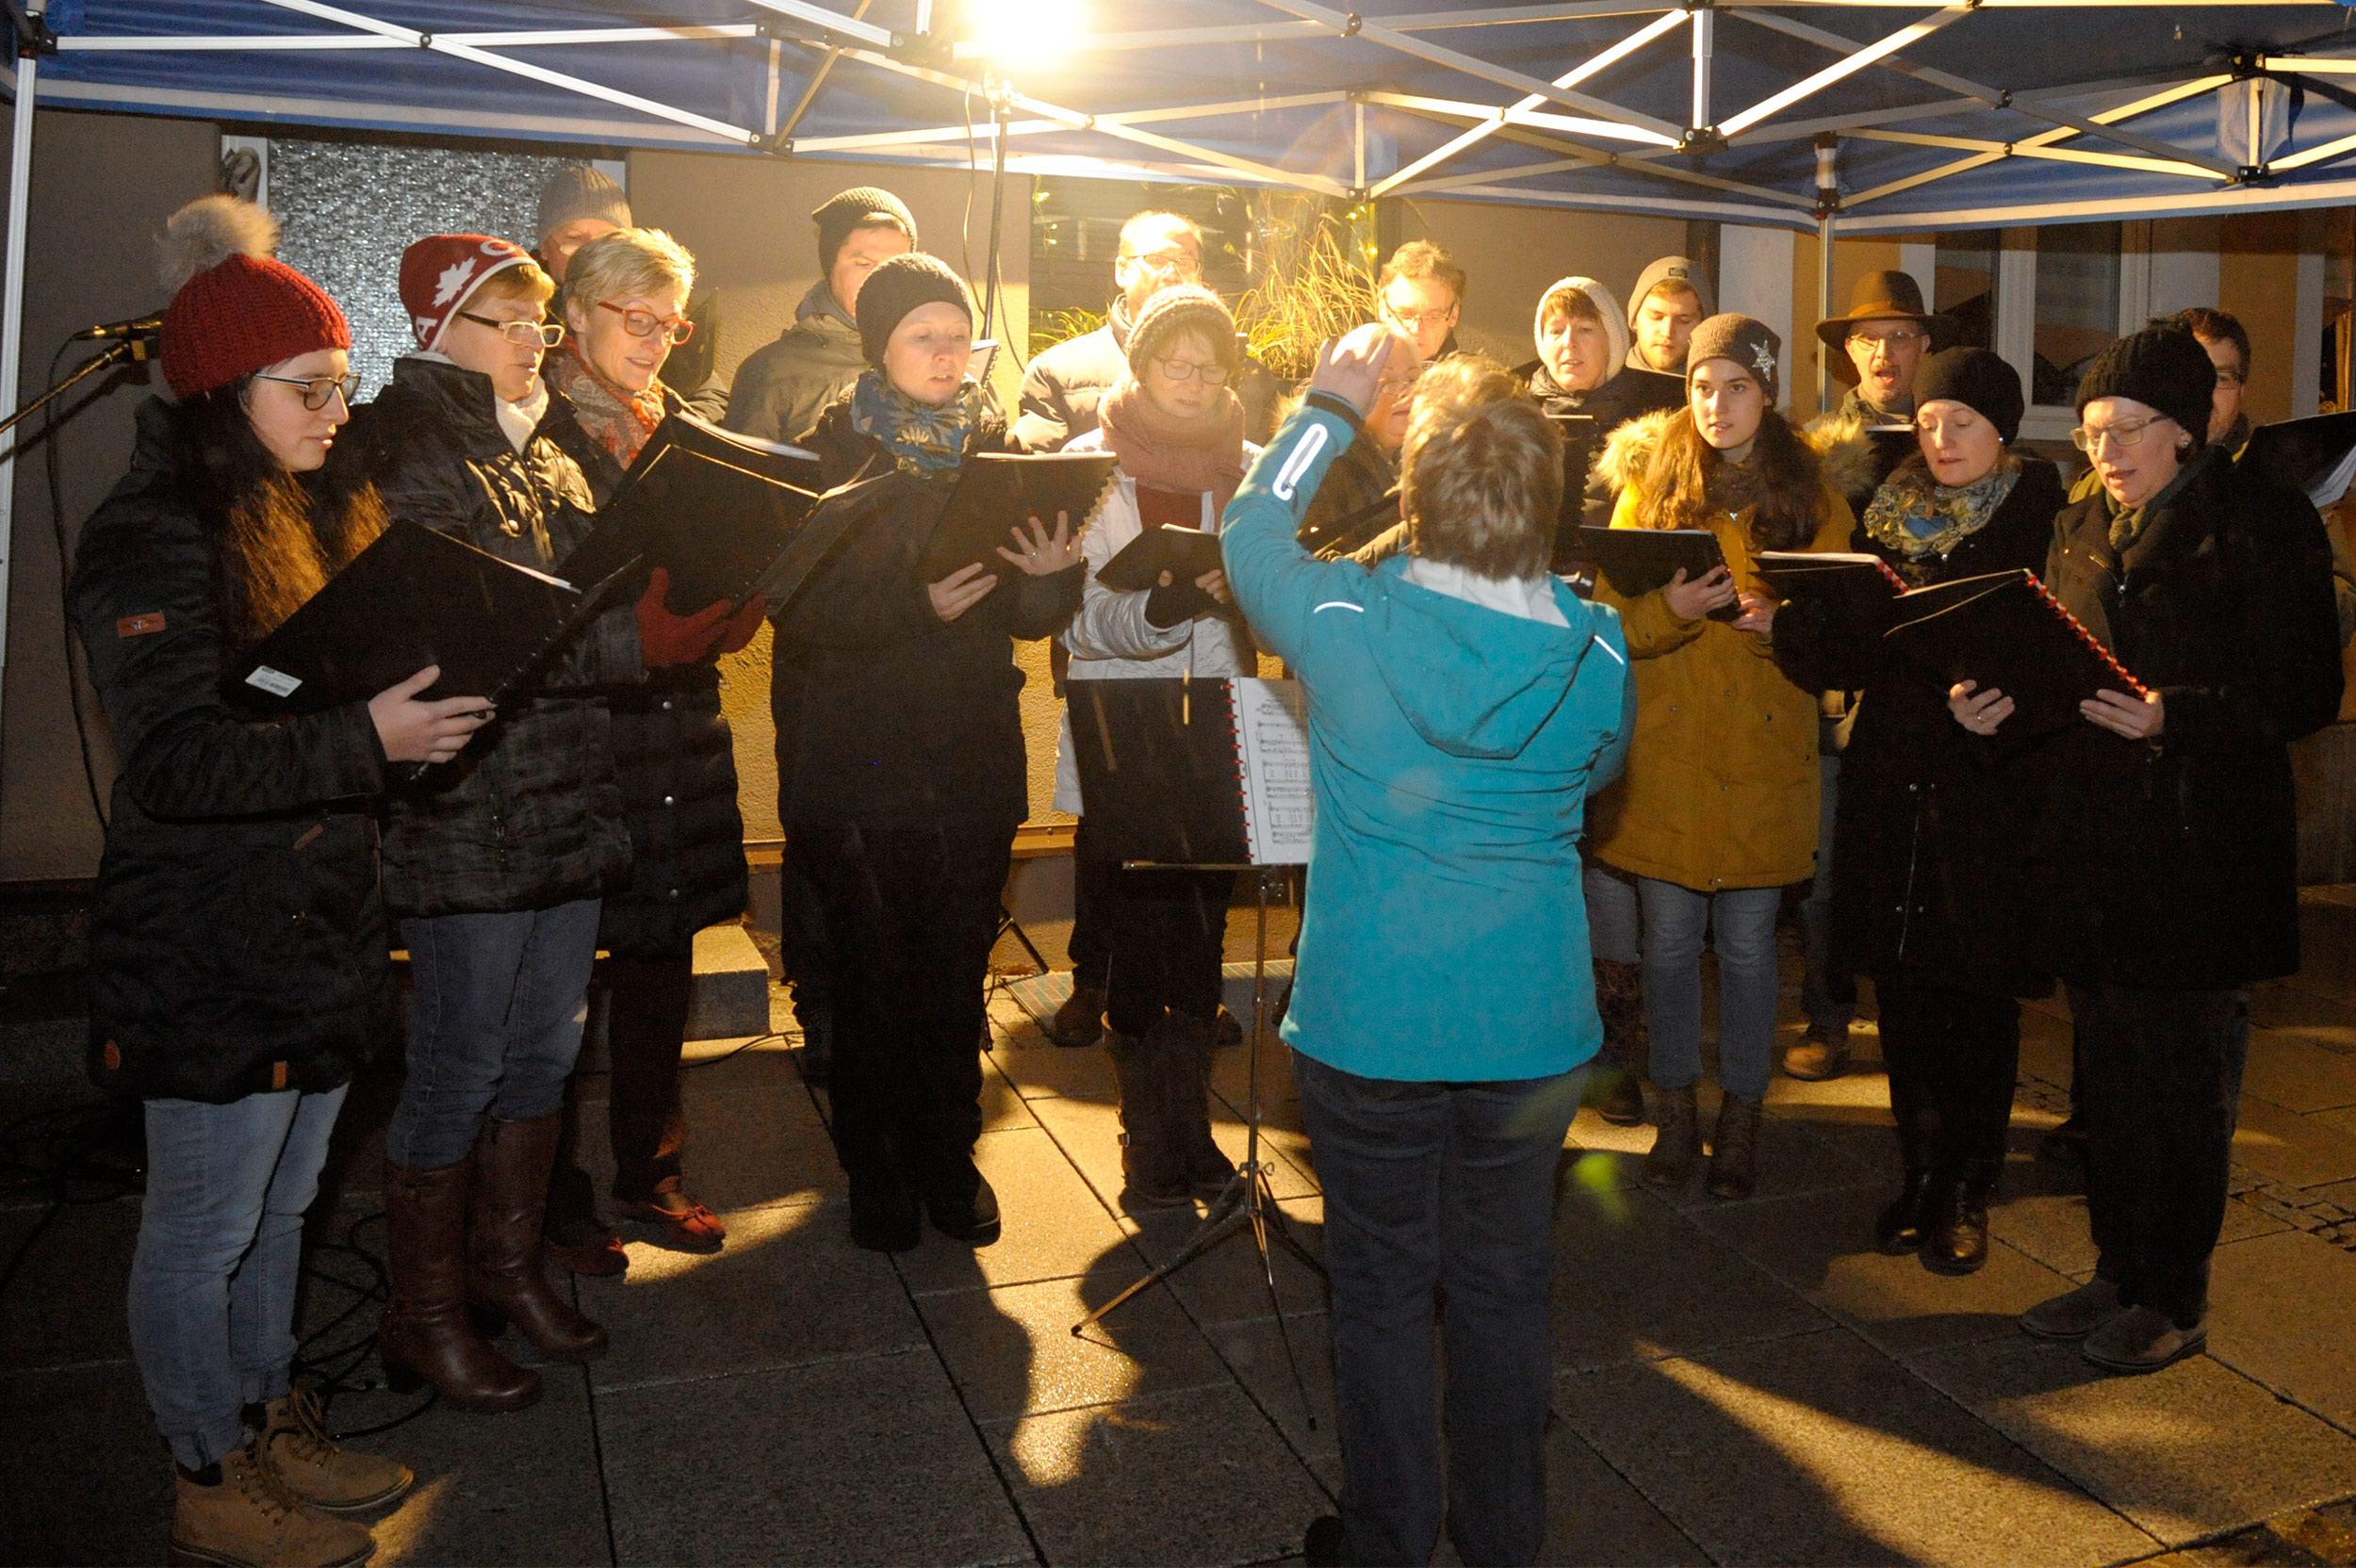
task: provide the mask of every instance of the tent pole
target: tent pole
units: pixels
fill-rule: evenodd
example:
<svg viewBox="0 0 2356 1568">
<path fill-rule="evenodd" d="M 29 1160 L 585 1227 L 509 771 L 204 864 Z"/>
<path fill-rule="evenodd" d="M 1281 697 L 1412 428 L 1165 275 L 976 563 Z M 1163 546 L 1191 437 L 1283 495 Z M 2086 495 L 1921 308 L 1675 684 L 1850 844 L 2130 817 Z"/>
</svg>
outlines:
<svg viewBox="0 0 2356 1568">
<path fill-rule="evenodd" d="M 1819 218 L 1816 287 L 1817 318 L 1819 321 L 1830 319 L 1834 312 L 1834 218 L 1829 211 Z M 1828 351 L 1819 345 L 1817 356 L 1816 402 L 1819 415 L 1829 411 L 1831 383 Z"/>
<path fill-rule="evenodd" d="M 1692 12 L 1692 96 L 1690 128 L 1695 132 L 1711 128 L 1711 79 L 1714 46 L 1714 11 L 1706 5 Z"/>
<path fill-rule="evenodd" d="M 23 316 L 32 145 L 38 69 L 38 58 L 27 53 L 17 60 L 10 152 L 5 274 L 0 280 L 0 411 L 14 410 L 19 399 L 20 364 L 24 349 Z M 12 541 L 17 440 L 11 433 L 0 449 L 0 672 L 6 671 L 8 645 L 8 600 L 14 563 Z"/>
</svg>

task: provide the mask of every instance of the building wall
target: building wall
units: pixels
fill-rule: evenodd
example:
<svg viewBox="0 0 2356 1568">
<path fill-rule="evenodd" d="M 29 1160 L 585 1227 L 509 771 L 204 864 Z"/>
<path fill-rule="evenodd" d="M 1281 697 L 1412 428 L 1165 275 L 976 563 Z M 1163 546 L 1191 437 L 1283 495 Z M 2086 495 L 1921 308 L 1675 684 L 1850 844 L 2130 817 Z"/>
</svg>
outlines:
<svg viewBox="0 0 2356 1568">
<path fill-rule="evenodd" d="M 165 302 L 155 270 L 154 239 L 170 212 L 217 185 L 220 131 L 211 122 L 42 110 L 35 115 L 21 384 L 27 399 L 46 385 L 51 357 L 71 332 L 91 324 L 152 313 Z M 19 428 L 12 546 L 8 561 L 8 613 L 0 761 L 0 880 L 87 877 L 95 874 L 103 835 L 86 783 L 69 678 L 57 534 L 38 417 Z M 128 466 L 135 407 L 161 379 L 155 368 L 142 365 L 112 373 L 74 394 L 57 442 L 68 542 Z M 95 696 L 80 686 L 101 799 L 114 776 L 113 752 Z M 84 346 L 64 357 L 65 369 L 82 362 Z"/>
</svg>

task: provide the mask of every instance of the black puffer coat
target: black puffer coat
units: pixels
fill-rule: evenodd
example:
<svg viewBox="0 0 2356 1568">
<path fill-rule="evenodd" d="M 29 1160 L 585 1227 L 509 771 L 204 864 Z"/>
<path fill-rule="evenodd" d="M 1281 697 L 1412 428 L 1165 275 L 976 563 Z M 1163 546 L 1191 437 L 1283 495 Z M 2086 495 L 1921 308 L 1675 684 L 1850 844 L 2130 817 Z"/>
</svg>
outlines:
<svg viewBox="0 0 2356 1568">
<path fill-rule="evenodd" d="M 386 904 L 396 917 L 526 911 L 599 895 L 627 874 L 630 850 L 610 747 L 608 710 L 599 696 L 555 694 L 638 680 L 643 672 L 633 609 L 626 603 L 601 615 L 540 669 L 536 695 L 511 696 L 456 760 L 389 795 L 384 854 Z M 553 442 L 535 434 L 519 453 L 498 423 L 490 379 L 446 363 L 403 357 L 384 393 L 357 414 L 334 449 L 330 466 L 338 482 L 374 482 L 391 515 L 433 528 L 511 561 L 544 571 L 562 560 L 590 527 L 591 496 L 577 466 Z"/>
<path fill-rule="evenodd" d="M 2024 914 L 2018 846 L 2031 820 L 2032 792 L 2016 757 L 1978 746 L 1949 712 L 1944 684 L 1872 641 L 1845 634 L 1814 606 L 1793 602 L 1777 612 L 1773 644 L 1778 664 L 1803 687 L 1862 693 L 1841 768 L 1833 856 L 1833 960 L 1836 971 L 2000 996 L 2040 995 L 2050 985 L 2025 959 L 2019 938 Z M 1850 547 L 1880 556 L 1916 586 L 2020 568 L 2041 573 L 2064 493 L 2054 466 L 2033 457 L 1988 522 L 1945 556 L 1909 560 L 1857 528 Z"/>
<path fill-rule="evenodd" d="M 652 960 L 687 958 L 696 930 L 738 918 L 745 907 L 748 887 L 730 727 L 722 712 L 716 662 L 710 660 L 650 670 L 642 684 L 608 689 L 612 748 L 633 856 L 628 883 L 605 894 L 598 943 L 616 956 Z M 625 473 L 621 462 L 580 423 L 568 400 L 557 394 L 540 430 L 576 461 L 600 508 Z M 679 411 L 683 400 L 665 386 L 665 413 Z"/>
<path fill-rule="evenodd" d="M 997 587 L 953 623 L 940 621 L 914 566 L 953 482 L 895 473 L 886 480 L 837 554 L 777 620 L 779 689 L 775 691 L 786 825 L 854 822 L 875 826 L 931 826 L 946 821 L 1003 825 L 1009 833 L 1028 813 L 1024 745 L 1018 708 L 1023 675 L 1012 662 L 1009 639 L 1036 640 L 1061 632 L 1080 605 L 1084 566 L 1036 578 L 1000 562 Z M 811 436 L 829 487 L 865 471 L 890 474 L 891 463 L 877 440 L 853 430 L 847 398 L 823 414 Z M 1007 449 L 1004 425 L 985 417 L 969 438 L 968 452 Z M 786 671 L 798 670 L 801 678 L 784 690 Z"/>
<path fill-rule="evenodd" d="M 2320 519 L 2303 496 L 2257 483 L 2211 449 L 2177 493 L 2154 507 L 2122 559 L 2110 549 L 2108 507 L 2100 494 L 2067 508 L 2057 518 L 2045 578 L 2053 592 L 2137 678 L 2163 694 L 2165 729 L 2155 742 L 2131 742 L 2087 724 L 2070 727 L 2037 747 L 2045 788 L 2028 868 L 2031 955 L 2042 967 L 2069 980 L 2161 989 L 2229 989 L 2299 970 L 2295 801 L 2286 744 L 2334 721 L 2343 691 L 2330 552 Z"/>
<path fill-rule="evenodd" d="M 69 597 L 121 760 L 92 914 L 93 995 L 90 1073 L 99 1086 L 130 1094 L 224 1103 L 270 1089 L 327 1090 L 345 1081 L 361 1056 L 389 1037 L 394 1020 L 385 920 L 377 876 L 377 833 L 368 796 L 382 787 L 386 765 L 365 703 L 282 722 L 248 722 L 222 706 L 218 685 L 231 652 L 214 601 L 215 542 L 181 491 L 171 454 L 168 409 L 153 399 L 139 410 L 139 442 L 130 471 L 82 529 Z"/>
</svg>

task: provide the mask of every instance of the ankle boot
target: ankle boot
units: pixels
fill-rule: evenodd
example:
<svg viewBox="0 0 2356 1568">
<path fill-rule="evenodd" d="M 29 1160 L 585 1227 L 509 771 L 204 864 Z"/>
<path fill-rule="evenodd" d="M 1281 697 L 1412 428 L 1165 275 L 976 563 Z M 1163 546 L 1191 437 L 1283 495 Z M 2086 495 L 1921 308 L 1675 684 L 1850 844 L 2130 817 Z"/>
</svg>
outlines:
<svg viewBox="0 0 2356 1568">
<path fill-rule="evenodd" d="M 1610 1124 L 1625 1126 L 1641 1125 L 1644 1112 L 1640 1064 L 1648 1056 L 1648 1037 L 1643 1012 L 1640 964 L 1594 959 L 1593 963 L 1599 1017 L 1605 1035 L 1597 1065 L 1598 1077 L 1607 1078 L 1595 1101 L 1599 1116 Z"/>
<path fill-rule="evenodd" d="M 1724 1200 L 1747 1199 L 1753 1192 L 1756 1177 L 1757 1149 L 1763 1110 L 1762 1102 L 1743 1099 L 1729 1091 L 1724 1094 L 1713 1137 L 1707 1189 L 1711 1196 Z"/>
<path fill-rule="evenodd" d="M 1642 1167 L 1642 1179 L 1649 1185 L 1666 1190 L 1680 1188 L 1690 1175 L 1698 1154 L 1698 1113 L 1694 1085 L 1688 1085 L 1678 1088 L 1660 1090 L 1657 1097 L 1658 1135 Z"/>
<path fill-rule="evenodd" d="M 304 1503 L 329 1513 L 363 1512 L 388 1506 L 406 1494 L 414 1484 L 414 1472 L 395 1460 L 341 1448 L 325 1430 L 323 1409 L 315 1392 L 299 1386 L 286 1396 L 263 1405 L 247 1407 L 248 1424 L 259 1432 L 253 1448 L 270 1462 L 286 1487 Z"/>
<path fill-rule="evenodd" d="M 1930 1175 L 1931 1145 L 1922 1109 L 1893 1084 L 1891 1098 L 1902 1164 L 1902 1184 L 1898 1195 L 1878 1216 L 1873 1226 L 1877 1250 L 1885 1255 L 1900 1255 L 1919 1250 L 1922 1240 L 1923 1201 Z"/>
<path fill-rule="evenodd" d="M 1988 1204 L 1995 1190 L 2002 1165 L 1985 1157 L 1965 1161 L 1958 1174 L 1937 1181 L 1923 1204 L 1923 1233 L 1919 1254 L 1924 1268 L 1942 1275 L 1958 1276 L 1974 1272 L 1985 1265 L 1988 1253 Z"/>
<path fill-rule="evenodd" d="M 331 1517 L 304 1504 L 285 1483 L 268 1459 L 253 1447 L 227 1454 L 201 1478 L 176 1467 L 175 1504 L 168 1553 L 170 1562 L 214 1568 L 347 1568 L 366 1561 L 376 1547 L 370 1531 L 358 1524 Z"/>
<path fill-rule="evenodd" d="M 609 1344 L 606 1331 L 576 1311 L 548 1282 L 543 1263 L 543 1233 L 548 1184 L 561 1119 L 553 1116 L 510 1122 L 487 1116 L 475 1152 L 477 1177 L 473 1209 L 473 1264 L 466 1285 L 470 1308 L 494 1324 L 511 1322 L 546 1353 L 570 1362 L 587 1362 L 604 1355 Z"/>
<path fill-rule="evenodd" d="M 464 1410 L 515 1411 L 535 1403 L 543 1391 L 537 1372 L 516 1366 L 483 1342 L 466 1313 L 466 1245 L 469 1161 L 455 1165 L 433 1169 L 414 1169 L 386 1163 L 384 1176 L 390 1298 L 380 1321 L 378 1347 L 389 1385 L 401 1394 L 431 1382 L 444 1401 Z"/>
<path fill-rule="evenodd" d="M 1124 1200 L 1142 1207 L 1171 1207 L 1192 1200 L 1182 1149 L 1172 1144 L 1169 1133 L 1173 1118 L 1165 1105 L 1167 1080 L 1141 1040 L 1110 1029 L 1105 1034 L 1107 1054 L 1113 1063 L 1119 1093 Z"/>
<path fill-rule="evenodd" d="M 1142 1042 L 1150 1069 L 1163 1074 L 1163 1103 L 1170 1119 L 1166 1135 L 1175 1152 L 1192 1197 L 1217 1199 L 1236 1169 L 1219 1148 L 1211 1131 L 1209 1083 L 1214 1062 L 1215 1037 L 1211 1023 L 1174 1011 L 1169 1012 Z"/>
</svg>

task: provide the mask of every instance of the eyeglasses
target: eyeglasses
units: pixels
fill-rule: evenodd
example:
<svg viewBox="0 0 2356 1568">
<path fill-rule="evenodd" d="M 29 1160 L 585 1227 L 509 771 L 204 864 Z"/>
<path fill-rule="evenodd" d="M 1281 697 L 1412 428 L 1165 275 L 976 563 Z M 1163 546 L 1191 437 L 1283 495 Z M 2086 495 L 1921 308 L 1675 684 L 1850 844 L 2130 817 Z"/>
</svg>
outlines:
<svg viewBox="0 0 2356 1568">
<path fill-rule="evenodd" d="M 642 310 L 619 306 L 600 300 L 598 307 L 622 316 L 625 331 L 634 337 L 646 337 L 662 328 L 668 342 L 673 346 L 682 345 L 692 337 L 695 329 L 694 322 L 682 318 L 661 318 Z"/>
<path fill-rule="evenodd" d="M 2159 416 L 2151 418 L 2124 421 L 2102 427 L 2082 426 L 2071 431 L 2071 442 L 2076 449 L 2091 454 L 2105 438 L 2114 446 L 2122 449 L 2133 449 L 2143 442 L 2152 426 L 2162 421 Z"/>
<path fill-rule="evenodd" d="M 1224 365 L 1197 363 L 1165 358 L 1154 362 L 1169 380 L 1176 383 L 1198 378 L 1207 386 L 1218 387 L 1225 384 L 1230 379 L 1230 370 Z"/>
<path fill-rule="evenodd" d="M 1929 334 L 1914 329 L 1898 329 L 1884 331 L 1854 330 L 1847 335 L 1847 342 L 1897 349 L 1927 337 Z"/>
<path fill-rule="evenodd" d="M 1399 311 L 1383 304 L 1381 312 L 1386 319 L 1405 331 L 1413 333 L 1427 325 L 1444 325 L 1450 321 L 1457 314 L 1457 307 L 1453 305 L 1440 309 L 1421 312 Z"/>
<path fill-rule="evenodd" d="M 1142 254 L 1122 253 L 1120 259 L 1138 263 L 1159 272 L 1172 272 L 1186 276 L 1200 275 L 1201 266 L 1199 258 L 1182 251 L 1170 250 Z"/>
<path fill-rule="evenodd" d="M 333 399 L 340 395 L 349 410 L 361 379 L 355 372 L 340 378 L 294 378 L 256 372 L 252 379 L 301 387 L 303 408 L 314 412 L 323 410 Z"/>
<path fill-rule="evenodd" d="M 566 329 L 561 324 L 521 320 L 505 321 L 460 310 L 460 318 L 490 328 L 509 342 L 517 345 L 534 344 L 545 349 L 553 349 L 564 341 Z"/>
</svg>

